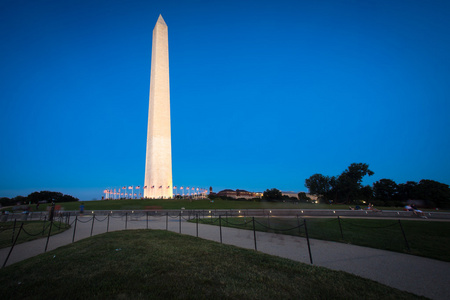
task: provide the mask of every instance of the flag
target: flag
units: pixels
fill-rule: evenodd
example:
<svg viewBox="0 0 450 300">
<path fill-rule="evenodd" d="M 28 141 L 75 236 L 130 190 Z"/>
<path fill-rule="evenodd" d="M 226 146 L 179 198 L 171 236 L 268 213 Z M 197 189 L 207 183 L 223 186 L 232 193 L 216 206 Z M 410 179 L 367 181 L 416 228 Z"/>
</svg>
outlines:
<svg viewBox="0 0 450 300">
<path fill-rule="evenodd" d="M 140 186 L 136 186 L 135 189 L 140 189 Z"/>
<path fill-rule="evenodd" d="M 177 189 L 177 186 L 174 186 L 173 189 Z"/>
<path fill-rule="evenodd" d="M 182 185 L 180 189 L 183 190 L 183 186 Z"/>
<path fill-rule="evenodd" d="M 199 191 L 199 188 L 197 186 L 196 190 Z"/>
<path fill-rule="evenodd" d="M 152 190 L 155 186 L 151 186 Z"/>
<path fill-rule="evenodd" d="M 162 188 L 162 186 L 159 186 L 159 188 Z"/>
<path fill-rule="evenodd" d="M 192 186 L 191 190 L 195 190 L 194 186 L 193 188 Z"/>
<path fill-rule="evenodd" d="M 147 186 L 144 186 L 144 189 L 147 189 Z"/>
<path fill-rule="evenodd" d="M 129 186 L 128 189 L 133 189 L 133 186 Z"/>
<path fill-rule="evenodd" d="M 104 193 L 108 193 L 108 190 L 106 189 L 102 192 Z"/>
<path fill-rule="evenodd" d="M 170 187 L 171 186 L 167 186 L 168 190 Z"/>
<path fill-rule="evenodd" d="M 189 187 L 186 187 L 187 190 L 189 190 Z"/>
<path fill-rule="evenodd" d="M 122 189 L 126 189 L 126 186 L 123 186 Z"/>
</svg>

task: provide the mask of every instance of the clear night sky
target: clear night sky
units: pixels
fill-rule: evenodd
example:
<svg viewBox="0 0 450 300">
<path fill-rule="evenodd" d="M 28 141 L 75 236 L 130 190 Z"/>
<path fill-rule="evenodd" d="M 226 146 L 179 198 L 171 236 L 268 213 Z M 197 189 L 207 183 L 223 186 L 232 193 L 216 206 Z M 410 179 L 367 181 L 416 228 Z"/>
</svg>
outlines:
<svg viewBox="0 0 450 300">
<path fill-rule="evenodd" d="M 324 0 L 314 1 L 184 1 L 0 0 L 0 196 L 12 197 L 42 190 L 58 191 L 78 197 L 82 200 L 100 199 L 104 188 L 144 184 L 152 31 L 160 13 L 169 27 L 173 174 L 174 185 L 240 189 L 259 191 L 274 187 L 286 191 L 306 191 L 304 180 L 313 174 L 338 175 L 352 162 L 366 162 L 376 174 L 365 180 L 365 185 L 386 177 L 400 183 L 430 178 L 450 185 L 450 1 L 414 0 L 349 1 Z"/>
</svg>

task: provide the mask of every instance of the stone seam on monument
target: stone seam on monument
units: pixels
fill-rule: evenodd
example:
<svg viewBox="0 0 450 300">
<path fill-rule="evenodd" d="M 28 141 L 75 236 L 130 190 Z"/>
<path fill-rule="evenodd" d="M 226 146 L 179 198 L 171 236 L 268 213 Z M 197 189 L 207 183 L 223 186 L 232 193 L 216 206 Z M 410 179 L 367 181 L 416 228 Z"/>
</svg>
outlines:
<svg viewBox="0 0 450 300">
<path fill-rule="evenodd" d="M 168 28 L 161 15 L 160 15 L 153 31 L 152 44 L 151 72 L 149 102 L 146 163 L 145 176 L 145 184 L 144 197 L 149 198 L 173 198 L 171 150 L 170 104 L 169 64 L 168 51 Z"/>
</svg>

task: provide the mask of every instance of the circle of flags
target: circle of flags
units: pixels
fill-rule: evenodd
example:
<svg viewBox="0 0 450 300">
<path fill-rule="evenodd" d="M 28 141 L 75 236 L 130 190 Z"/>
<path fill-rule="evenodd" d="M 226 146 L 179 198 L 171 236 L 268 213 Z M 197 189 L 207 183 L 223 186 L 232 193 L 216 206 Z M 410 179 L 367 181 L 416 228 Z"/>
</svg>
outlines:
<svg viewBox="0 0 450 300">
<path fill-rule="evenodd" d="M 140 191 L 148 188 L 147 186 L 143 186 L 143 189 L 139 186 L 124 186 L 119 188 L 108 188 L 103 191 L 104 195 L 105 193 L 104 199 L 116 200 L 123 199 L 143 199 L 143 193 Z M 173 192 L 174 197 L 189 198 L 205 198 L 207 194 L 207 189 L 197 187 L 181 186 L 178 188 L 177 186 L 173 186 L 174 194 Z M 149 187 L 150 189 L 154 189 L 157 187 L 153 186 Z M 161 185 L 157 188 L 162 189 L 164 187 Z M 165 187 L 169 190 L 170 185 Z M 180 190 L 180 192 L 177 191 Z"/>
</svg>

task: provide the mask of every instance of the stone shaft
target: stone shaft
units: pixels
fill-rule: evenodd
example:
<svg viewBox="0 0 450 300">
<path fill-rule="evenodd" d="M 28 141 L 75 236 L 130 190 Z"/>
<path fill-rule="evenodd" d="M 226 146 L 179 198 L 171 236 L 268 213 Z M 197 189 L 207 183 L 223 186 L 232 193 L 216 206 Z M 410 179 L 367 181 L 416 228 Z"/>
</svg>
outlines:
<svg viewBox="0 0 450 300">
<path fill-rule="evenodd" d="M 149 99 L 147 142 L 146 158 L 144 198 L 173 198 L 172 170 L 171 147 L 170 103 L 169 74 L 168 39 L 168 27 L 160 14 L 153 31 L 152 46 L 151 71 Z"/>
</svg>

